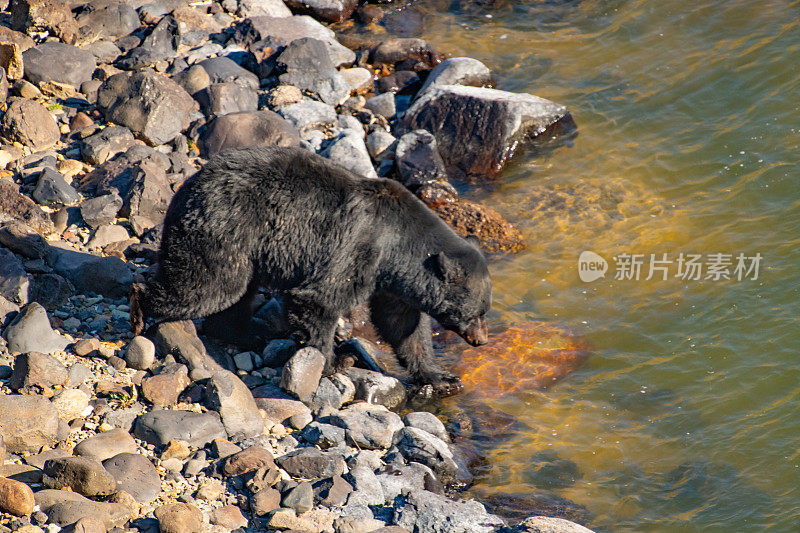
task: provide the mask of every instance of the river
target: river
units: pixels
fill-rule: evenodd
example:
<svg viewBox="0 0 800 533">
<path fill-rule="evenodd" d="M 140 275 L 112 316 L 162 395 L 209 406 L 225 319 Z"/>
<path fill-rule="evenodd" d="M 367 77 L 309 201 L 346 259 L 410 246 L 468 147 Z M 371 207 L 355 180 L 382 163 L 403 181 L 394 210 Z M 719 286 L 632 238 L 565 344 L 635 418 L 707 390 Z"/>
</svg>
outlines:
<svg viewBox="0 0 800 533">
<path fill-rule="evenodd" d="M 798 145 L 800 141 L 800 3 L 779 1 L 497 1 L 421 0 L 412 7 L 423 15 L 421 27 L 402 30 L 424 38 L 451 56 L 474 56 L 492 69 L 499 89 L 532 93 L 568 106 L 578 126 L 577 134 L 551 150 L 530 150 L 513 160 L 496 186 L 473 189 L 470 196 L 496 209 L 520 229 L 529 246 L 522 254 L 492 259 L 494 295 L 493 323 L 505 325 L 541 321 L 581 333 L 592 350 L 586 364 L 547 390 L 518 388 L 499 395 L 467 394 L 447 400 L 441 411 L 485 409 L 514 421 L 502 431 L 476 438 L 485 460 L 469 493 L 510 508 L 543 491 L 586 507 L 589 527 L 610 531 L 796 531 L 800 522 L 800 342 Z M 609 261 L 605 277 L 586 283 L 578 277 L 578 256 L 589 250 Z M 701 255 L 701 280 L 677 278 L 679 255 Z M 626 254 L 642 254 L 641 275 L 615 279 Z M 760 253 L 759 272 L 734 274 L 739 253 L 749 268 Z M 665 260 L 666 280 L 658 268 L 648 281 L 650 259 Z M 732 279 L 717 278 L 712 262 Z"/>
</svg>

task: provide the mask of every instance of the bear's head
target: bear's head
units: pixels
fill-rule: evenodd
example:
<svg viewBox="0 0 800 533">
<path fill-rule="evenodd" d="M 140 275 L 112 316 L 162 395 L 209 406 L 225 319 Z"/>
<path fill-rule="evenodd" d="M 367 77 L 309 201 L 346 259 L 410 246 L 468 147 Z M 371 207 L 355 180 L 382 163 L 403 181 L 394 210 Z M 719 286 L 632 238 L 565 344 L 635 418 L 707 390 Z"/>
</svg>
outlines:
<svg viewBox="0 0 800 533">
<path fill-rule="evenodd" d="M 434 271 L 441 284 L 442 290 L 440 302 L 432 316 L 445 328 L 455 332 L 471 345 L 478 346 L 485 344 L 488 340 L 488 328 L 485 316 L 491 306 L 492 285 L 486 259 L 476 246 L 468 245 L 456 251 L 440 252 L 429 258 Z"/>
</svg>

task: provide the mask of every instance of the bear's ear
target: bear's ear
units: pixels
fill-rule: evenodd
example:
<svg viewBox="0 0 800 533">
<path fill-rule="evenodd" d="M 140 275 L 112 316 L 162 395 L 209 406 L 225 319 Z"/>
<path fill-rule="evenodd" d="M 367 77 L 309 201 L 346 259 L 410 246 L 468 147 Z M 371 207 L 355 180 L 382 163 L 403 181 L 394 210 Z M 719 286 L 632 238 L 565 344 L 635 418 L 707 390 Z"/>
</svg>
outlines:
<svg viewBox="0 0 800 533">
<path fill-rule="evenodd" d="M 463 280 L 464 276 L 462 271 L 457 262 L 452 259 L 443 252 L 440 252 L 433 257 L 433 263 L 437 272 L 437 273 L 442 280 L 448 282 L 458 282 Z"/>
</svg>

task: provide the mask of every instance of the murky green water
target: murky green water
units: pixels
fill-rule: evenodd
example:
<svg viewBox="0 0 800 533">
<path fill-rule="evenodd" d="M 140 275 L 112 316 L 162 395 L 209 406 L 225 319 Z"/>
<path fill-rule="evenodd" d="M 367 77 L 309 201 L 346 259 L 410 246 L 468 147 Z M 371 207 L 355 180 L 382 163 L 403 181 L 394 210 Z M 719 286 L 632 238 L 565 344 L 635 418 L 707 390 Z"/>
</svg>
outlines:
<svg viewBox="0 0 800 533">
<path fill-rule="evenodd" d="M 584 333 L 595 350 L 586 365 L 546 392 L 511 393 L 491 400 L 455 399 L 471 410 L 481 402 L 518 420 L 509 430 L 479 442 L 488 460 L 471 491 L 484 496 L 511 494 L 522 497 L 545 489 L 589 508 L 592 528 L 617 531 L 797 531 L 800 527 L 800 291 L 800 197 L 798 167 L 800 136 L 800 3 L 781 1 L 495 1 L 492 7 L 473 7 L 477 2 L 430 0 L 416 3 L 428 15 L 420 35 L 450 54 L 477 57 L 493 69 L 501 89 L 530 92 L 568 105 L 580 130 L 571 143 L 541 157 L 529 154 L 515 160 L 497 189 L 473 193 L 517 224 L 530 246 L 519 256 L 494 261 L 495 320 L 512 323 L 535 319 L 556 322 Z M 670 280 L 646 279 L 647 261 L 640 280 L 615 280 L 613 263 L 605 279 L 586 284 L 578 279 L 577 256 L 589 249 L 608 259 L 623 253 L 661 254 L 760 253 L 763 257 L 758 280 L 685 281 L 674 277 L 678 265 L 671 265 Z M 538 470 L 544 451 L 574 462 L 580 472 L 575 482 L 558 483 L 558 475 Z"/>
</svg>

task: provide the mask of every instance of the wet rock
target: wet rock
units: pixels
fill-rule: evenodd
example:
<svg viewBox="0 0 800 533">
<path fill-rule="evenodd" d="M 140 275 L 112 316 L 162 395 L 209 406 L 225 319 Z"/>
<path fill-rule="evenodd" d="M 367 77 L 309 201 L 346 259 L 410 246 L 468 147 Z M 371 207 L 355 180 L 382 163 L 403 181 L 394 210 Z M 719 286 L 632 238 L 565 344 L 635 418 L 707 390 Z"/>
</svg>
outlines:
<svg viewBox="0 0 800 533">
<path fill-rule="evenodd" d="M 257 16 L 244 19 L 238 26 L 233 38 L 235 42 L 246 46 L 251 50 L 261 50 L 267 47 L 276 50 L 295 40 L 308 37 L 324 41 L 328 47 L 330 56 L 335 66 L 351 64 L 355 61 L 355 53 L 340 44 L 336 39 L 335 33 L 312 18 L 308 16 L 276 17 Z"/>
<path fill-rule="evenodd" d="M 241 510 L 236 505 L 226 505 L 213 510 L 211 516 L 211 523 L 225 528 L 229 530 L 234 530 L 247 527 L 248 523 L 247 518 L 243 515 Z"/>
<path fill-rule="evenodd" d="M 0 226 L 0 245 L 4 246 L 15 253 L 31 259 L 39 259 L 46 258 L 49 251 L 49 245 L 45 239 L 29 226 L 23 222 L 15 221 L 11 221 Z"/>
<path fill-rule="evenodd" d="M 229 436 L 236 436 L 240 438 L 247 438 L 262 434 L 264 430 L 264 423 L 254 399 L 248 387 L 233 373 L 226 371 L 221 371 L 213 375 L 206 388 L 206 400 L 209 407 L 219 412 L 224 426 Z"/>
<path fill-rule="evenodd" d="M 53 446 L 57 440 L 59 423 L 57 411 L 50 401 L 41 396 L 31 395 L 0 395 L 0 434 L 8 452 L 17 454 L 24 453 L 36 453 L 44 446 Z"/>
<path fill-rule="evenodd" d="M 181 440 L 194 447 L 202 447 L 216 438 L 223 438 L 227 437 L 224 427 L 218 417 L 211 413 L 197 413 L 186 411 L 157 410 L 140 415 L 136 418 L 133 434 L 139 439 L 156 446 L 162 446 L 173 440 Z"/>
<path fill-rule="evenodd" d="M 32 195 L 34 199 L 40 204 L 52 208 L 73 205 L 79 201 L 80 197 L 77 192 L 64 178 L 58 171 L 50 168 L 45 168 L 41 173 Z"/>
<path fill-rule="evenodd" d="M 69 342 L 65 337 L 52 330 L 46 311 L 40 304 L 34 302 L 27 305 L 8 327 L 4 332 L 10 351 L 23 353 L 32 352 L 40 352 L 44 354 L 53 353 L 64 349 Z M 17 363 L 23 365 L 27 365 L 27 359 Z M 66 377 L 66 369 L 63 369 L 63 377 Z M 59 380 L 62 374 L 57 374 Z M 26 367 L 24 372 L 29 372 Z M 52 369 L 50 364 L 48 370 Z"/>
<path fill-rule="evenodd" d="M 252 512 L 257 516 L 263 516 L 280 507 L 281 500 L 281 496 L 280 492 L 272 488 L 265 488 L 254 493 L 250 499 L 250 507 Z"/>
<path fill-rule="evenodd" d="M 314 495 L 311 483 L 307 482 L 302 482 L 294 488 L 287 492 L 287 493 L 282 499 L 281 503 L 283 507 L 294 509 L 299 514 L 301 514 L 311 510 L 314 504 Z"/>
<path fill-rule="evenodd" d="M 405 427 L 399 431 L 395 437 L 394 442 L 400 452 L 407 460 L 421 463 L 431 468 L 442 482 L 447 483 L 453 481 L 458 471 L 458 466 L 455 461 L 452 453 L 445 442 L 425 431 L 412 427 Z"/>
<path fill-rule="evenodd" d="M 300 399 L 304 403 L 309 404 L 314 393 L 317 389 L 325 364 L 325 356 L 315 348 L 307 347 L 299 350 L 293 355 L 284 367 L 281 377 L 281 388 Z"/>
<path fill-rule="evenodd" d="M 337 71 L 329 55 L 329 49 L 323 41 L 311 38 L 302 38 L 290 42 L 276 59 L 276 67 L 280 83 L 295 86 L 310 93 L 329 105 L 337 105 L 345 100 L 350 94 L 350 87 Z"/>
<path fill-rule="evenodd" d="M 26 484 L 13 480 L 0 477 L 0 511 L 18 516 L 30 515 L 34 510 L 35 503 L 33 492 Z"/>
<path fill-rule="evenodd" d="M 444 425 L 438 417 L 431 413 L 426 411 L 408 413 L 402 418 L 406 426 L 416 428 L 435 436 L 446 443 L 450 440 Z"/>
<path fill-rule="evenodd" d="M 444 532 L 489 533 L 506 524 L 497 516 L 487 513 L 483 505 L 473 500 L 458 502 L 425 490 L 408 493 L 404 502 L 397 502 L 395 510 L 394 523 L 412 531 L 437 531 Z"/>
<path fill-rule="evenodd" d="M 333 414 L 329 417 L 330 423 L 345 429 L 347 442 L 362 449 L 387 449 L 392 445 L 395 434 L 404 427 L 402 421 L 398 415 L 379 405 L 372 405 L 364 403 L 359 403 Z"/>
<path fill-rule="evenodd" d="M 123 200 L 114 190 L 110 193 L 84 200 L 81 204 L 80 209 L 83 220 L 90 228 L 95 229 L 103 225 L 112 223 L 123 205 Z"/>
<path fill-rule="evenodd" d="M 324 449 L 335 447 L 345 442 L 345 430 L 339 427 L 329 424 L 314 421 L 304 427 L 301 433 L 301 435 L 305 441 Z"/>
<path fill-rule="evenodd" d="M 473 235 L 478 238 L 483 249 L 490 253 L 516 253 L 525 248 L 525 243 L 519 231 L 494 210 L 466 199 L 460 198 L 452 202 L 440 203 L 433 206 L 434 211 L 462 237 Z"/>
<path fill-rule="evenodd" d="M 368 92 L 373 88 L 373 79 L 372 74 L 368 69 L 360 67 L 356 67 L 354 68 L 344 69 L 338 72 L 350 87 L 350 90 L 360 94 Z"/>
<path fill-rule="evenodd" d="M 340 453 L 333 451 L 325 452 L 321 451 L 316 448 L 311 447 L 309 448 L 301 448 L 278 458 L 276 462 L 293 477 L 298 477 L 306 479 L 315 479 L 326 478 L 343 474 L 345 467 L 345 463 Z"/>
<path fill-rule="evenodd" d="M 51 459 L 45 462 L 43 470 L 45 475 L 44 483 L 47 488 L 57 488 L 70 487 L 73 491 L 88 497 L 93 497 L 109 495 L 115 491 L 115 479 L 103 467 L 101 463 L 92 459 L 84 457 L 66 457 L 68 458 Z"/>
<path fill-rule="evenodd" d="M 23 58 L 25 69 L 25 78 L 32 83 L 37 85 L 43 82 L 55 82 L 67 84 L 77 88 L 84 82 L 90 80 L 94 71 L 97 66 L 95 58 L 92 53 L 70 45 L 56 42 L 47 42 L 23 52 Z"/>
<path fill-rule="evenodd" d="M 228 457 L 222 470 L 225 475 L 229 477 L 236 476 L 249 472 L 263 468 L 272 469 L 276 468 L 275 462 L 271 452 L 263 447 L 257 446 L 252 446 L 243 450 Z"/>
<path fill-rule="evenodd" d="M 286 0 L 286 4 L 293 10 L 302 14 L 308 14 L 319 20 L 332 23 L 342 22 L 350 17 L 358 4 L 358 0 Z"/>
<path fill-rule="evenodd" d="M 286 106 L 279 109 L 278 113 L 291 124 L 296 128 L 302 132 L 317 127 L 336 123 L 337 119 L 337 115 L 335 109 L 331 106 L 322 102 L 305 99 L 301 102 Z"/>
<path fill-rule="evenodd" d="M 199 143 L 203 153 L 207 158 L 225 149 L 265 145 L 294 146 L 299 145 L 299 134 L 295 127 L 277 114 L 268 110 L 234 113 L 217 117 L 209 123 Z"/>
<path fill-rule="evenodd" d="M 132 339 L 127 348 L 125 358 L 128 367 L 138 370 L 147 370 L 155 363 L 155 345 L 147 338 L 141 336 L 137 336 Z"/>
<path fill-rule="evenodd" d="M 411 107 L 403 117 L 401 130 L 406 132 L 418 129 L 424 129 L 434 134 L 449 175 L 468 180 L 497 178 L 506 161 L 512 156 L 519 144 L 554 129 L 558 123 L 565 127 L 574 124 L 565 107 L 545 99 L 528 94 L 519 94 L 485 88 L 467 87 L 459 85 L 437 85 L 429 88 Z"/>
<path fill-rule="evenodd" d="M 385 375 L 381 373 L 359 368 L 350 368 L 344 373 L 353 381 L 356 390 L 355 397 L 356 400 L 362 400 L 368 403 L 382 405 L 390 409 L 394 409 L 398 408 L 404 404 L 406 399 L 406 392 L 405 388 L 400 381 L 393 377 Z"/>
<path fill-rule="evenodd" d="M 194 323 L 190 321 L 176 321 L 158 324 L 153 332 L 152 340 L 160 357 L 173 356 L 179 361 L 187 365 L 190 371 L 190 376 L 194 372 L 202 372 L 209 377 L 223 368 L 213 359 L 209 356 L 202 341 L 198 338 Z"/>
<path fill-rule="evenodd" d="M 148 503 L 156 499 L 161 490 L 161 481 L 157 470 L 148 458 L 140 454 L 123 452 L 103 461 L 103 466 L 116 481 L 116 490 L 128 492 L 139 503 Z"/>
<path fill-rule="evenodd" d="M 72 283 L 79 292 L 93 292 L 116 298 L 127 296 L 129 292 L 133 277 L 126 263 L 117 257 L 101 257 L 61 248 L 58 244 L 54 247 L 51 261 L 53 269 Z"/>
<path fill-rule="evenodd" d="M 12 140 L 29 146 L 34 150 L 43 150 L 54 146 L 60 139 L 60 131 L 51 114 L 38 102 L 25 99 L 13 99 L 8 107 L 1 124 L 3 135 Z"/>
<path fill-rule="evenodd" d="M 53 405 L 55 406 L 59 414 L 59 418 L 64 421 L 69 422 L 83 415 L 89 405 L 90 395 L 83 391 L 78 389 L 64 389 L 56 396 L 52 400 Z"/>
<path fill-rule="evenodd" d="M 82 40 L 94 40 L 102 38 L 115 39 L 131 33 L 139 28 L 139 16 L 133 7 L 123 2 L 99 3 L 88 3 L 76 18 L 79 28 L 79 35 Z"/>
<path fill-rule="evenodd" d="M 176 55 L 181 39 L 179 24 L 173 17 L 168 16 L 161 19 L 153 30 L 140 44 L 129 51 L 124 58 L 116 62 L 119 67 L 126 70 L 134 70 L 149 66 L 159 61 L 170 59 Z"/>
<path fill-rule="evenodd" d="M 9 250 L 4 248 L 0 248 L 0 294 L 6 299 L 16 305 L 25 305 L 28 301 L 30 283 L 25 270 L 22 264 L 16 256 Z"/>
<path fill-rule="evenodd" d="M 19 193 L 18 186 L 9 180 L 0 180 L 0 222 L 6 222 L 11 220 L 22 221 L 31 227 L 36 231 L 43 234 L 53 231 L 53 223 L 49 216 L 34 202 L 29 198 Z"/>
<path fill-rule="evenodd" d="M 97 133 L 84 139 L 81 144 L 81 154 L 85 161 L 93 165 L 99 165 L 118 154 L 127 151 L 134 143 L 134 139 L 133 135 L 129 129 L 118 126 L 110 126 Z"/>
<path fill-rule="evenodd" d="M 267 419 L 275 423 L 287 423 L 290 418 L 297 416 L 310 416 L 311 412 L 308 406 L 287 394 L 280 388 L 270 384 L 255 387 L 252 392 L 257 406 L 265 412 Z"/>
<path fill-rule="evenodd" d="M 233 113 L 257 111 L 258 105 L 258 96 L 255 90 L 240 84 L 232 82 L 226 83 L 216 83 L 208 87 L 198 95 L 198 99 L 205 113 L 211 116 L 219 116 Z"/>
<path fill-rule="evenodd" d="M 136 443 L 129 433 L 122 429 L 116 428 L 105 432 L 99 433 L 80 442 L 76 445 L 73 451 L 75 455 L 87 457 L 101 462 L 122 453 L 136 453 L 137 449 Z"/>
<path fill-rule="evenodd" d="M 321 154 L 331 160 L 350 171 L 363 177 L 370 178 L 378 178 L 377 174 L 373 166 L 363 138 L 363 133 L 357 132 L 348 129 L 343 131 L 335 138 L 331 142 L 328 146 Z"/>
<path fill-rule="evenodd" d="M 162 505 L 155 509 L 154 514 L 159 523 L 159 531 L 162 533 L 201 533 L 203 524 L 203 515 L 194 505 L 180 502 L 174 502 Z"/>
<path fill-rule="evenodd" d="M 390 120 L 396 115 L 396 106 L 394 93 L 388 92 L 383 92 L 385 93 L 366 99 L 365 107 L 374 113 L 385 117 Z"/>
<path fill-rule="evenodd" d="M 198 63 L 208 73 L 211 84 L 224 83 L 235 83 L 254 90 L 258 90 L 260 83 L 258 77 L 253 73 L 242 67 L 228 57 L 216 57 L 204 60 Z"/>
<path fill-rule="evenodd" d="M 560 518 L 545 516 L 531 516 L 509 529 L 509 533 L 592 533 L 592 530 L 570 521 Z"/>
<path fill-rule="evenodd" d="M 242 17 L 249 17 L 263 15 L 271 17 L 291 17 L 292 13 L 282 0 L 239 0 L 237 14 Z"/>
<path fill-rule="evenodd" d="M 119 73 L 107 79 L 98 91 L 98 106 L 104 113 L 106 120 L 126 126 L 151 145 L 159 145 L 170 141 L 188 127 L 190 114 L 197 110 L 198 105 L 184 89 L 169 78 L 151 71 L 140 71 L 133 73 Z"/>
<path fill-rule="evenodd" d="M 371 61 L 376 64 L 393 65 L 400 62 L 408 60 L 412 60 L 414 64 L 419 63 L 422 67 L 432 68 L 441 61 L 442 56 L 434 51 L 425 40 L 415 38 L 396 38 L 382 42 L 372 50 L 371 57 Z"/>
<path fill-rule="evenodd" d="M 377 128 L 367 136 L 365 144 L 370 155 L 374 160 L 379 161 L 385 159 L 394 157 L 394 152 L 393 148 L 397 140 L 392 134 L 381 128 Z"/>
<path fill-rule="evenodd" d="M 175 372 L 171 373 L 159 374 L 142 380 L 141 386 L 143 397 L 158 407 L 167 407 L 176 405 L 178 402 L 178 397 L 191 382 L 187 374 L 183 372 Z"/>
<path fill-rule="evenodd" d="M 417 96 L 420 96 L 433 86 L 442 85 L 460 85 L 482 87 L 486 87 L 492 84 L 491 70 L 479 61 L 475 59 L 466 57 L 459 57 L 446 59 L 431 71 Z"/>
<path fill-rule="evenodd" d="M 436 181 L 448 181 L 444 163 L 438 151 L 435 137 L 427 131 L 421 130 L 416 130 L 402 136 L 397 143 L 395 158 L 400 181 L 407 187 L 414 189 L 427 182 Z"/>
<path fill-rule="evenodd" d="M 124 524 L 131 516 L 131 511 L 125 504 L 97 502 L 90 500 L 79 494 L 71 491 L 45 489 L 34 494 L 36 503 L 47 516 L 50 523 L 66 526 L 74 524 L 82 519 L 91 518 L 99 519 L 104 525 L 107 530 Z"/>
</svg>

